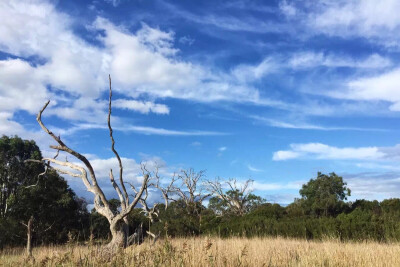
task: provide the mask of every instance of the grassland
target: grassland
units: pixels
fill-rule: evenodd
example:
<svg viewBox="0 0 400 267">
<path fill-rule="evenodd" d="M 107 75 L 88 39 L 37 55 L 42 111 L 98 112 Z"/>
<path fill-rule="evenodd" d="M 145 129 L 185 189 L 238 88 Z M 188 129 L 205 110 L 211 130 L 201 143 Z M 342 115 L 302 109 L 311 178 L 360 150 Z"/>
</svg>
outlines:
<svg viewBox="0 0 400 267">
<path fill-rule="evenodd" d="M 235 238 L 226 239 L 212 238 L 178 238 L 180 239 L 161 240 L 153 246 L 148 242 L 119 251 L 112 255 L 96 246 L 70 245 L 34 248 L 35 261 L 25 259 L 23 249 L 7 249 L 2 251 L 0 255 L 0 266 L 6 266 L 197 266 L 339 266 L 400 266 L 400 243 L 394 243 L 389 244 L 370 242 L 352 242 L 344 243 L 333 240 L 319 242 L 279 238 L 255 238 L 251 239 Z"/>
</svg>

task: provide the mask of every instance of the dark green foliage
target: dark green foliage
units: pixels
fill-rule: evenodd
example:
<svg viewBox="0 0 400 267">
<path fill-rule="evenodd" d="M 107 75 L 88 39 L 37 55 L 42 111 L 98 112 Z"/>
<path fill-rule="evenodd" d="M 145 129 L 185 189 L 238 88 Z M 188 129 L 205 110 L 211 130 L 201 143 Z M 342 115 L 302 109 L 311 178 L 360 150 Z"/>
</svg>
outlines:
<svg viewBox="0 0 400 267">
<path fill-rule="evenodd" d="M 9 203 L 11 200 L 18 201 L 19 195 L 19 190 L 22 186 L 26 186 L 35 183 L 38 174 L 44 171 L 43 165 L 31 163 L 25 163 L 24 160 L 31 159 L 41 160 L 41 155 L 40 150 L 34 141 L 23 140 L 18 137 L 10 137 L 4 136 L 0 138 L 0 217 L 5 218 L 9 215 L 7 213 L 10 207 Z"/>
<path fill-rule="evenodd" d="M 167 234 L 170 236 L 189 236 L 198 235 L 202 233 L 203 224 L 208 214 L 213 214 L 214 213 L 199 205 L 201 204 L 196 205 L 196 212 L 188 212 L 185 202 L 180 200 L 170 203 L 167 210 L 164 209 L 164 205 L 160 205 L 160 214 L 158 222 L 151 226 L 153 234 L 160 232 L 164 235 Z"/>
<path fill-rule="evenodd" d="M 300 191 L 300 195 L 302 196 L 302 204 L 304 208 L 306 213 L 318 216 L 333 216 L 339 214 L 346 204 L 342 200 L 347 200 L 347 196 L 350 196 L 351 190 L 346 187 L 346 183 L 343 181 L 342 177 L 338 176 L 334 173 L 327 175 L 318 172 L 317 179 L 311 179 L 308 183 L 303 185 Z"/>
<path fill-rule="evenodd" d="M 68 238 L 68 236 L 83 239 L 88 237 L 88 233 L 89 217 L 86 208 L 86 202 L 76 197 L 75 193 L 69 188 L 65 180 L 52 170 L 48 170 L 45 174 L 39 177 L 38 175 L 44 171 L 44 164 L 24 162 L 28 159 L 41 159 L 41 153 L 34 141 L 23 140 L 18 137 L 11 138 L 4 136 L 0 140 L 0 168 L 1 196 L 2 200 L 0 206 L 1 210 L 0 225 L 0 246 L 14 244 L 22 244 L 25 242 L 26 230 L 22 223 L 26 223 L 31 216 L 34 216 L 33 231 L 33 240 L 34 244 L 44 244 L 65 242 Z"/>
</svg>

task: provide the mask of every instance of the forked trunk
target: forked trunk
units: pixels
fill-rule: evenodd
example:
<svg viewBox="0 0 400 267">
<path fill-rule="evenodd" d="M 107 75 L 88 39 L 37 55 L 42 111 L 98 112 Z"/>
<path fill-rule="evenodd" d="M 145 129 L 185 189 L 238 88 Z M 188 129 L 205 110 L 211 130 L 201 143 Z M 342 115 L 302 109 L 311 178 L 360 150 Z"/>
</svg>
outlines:
<svg viewBox="0 0 400 267">
<path fill-rule="evenodd" d="M 110 223 L 110 230 L 112 235 L 112 239 L 109 244 L 107 244 L 108 249 L 109 248 L 123 248 L 127 247 L 127 242 L 129 234 L 129 227 L 127 223 L 123 220 L 118 221 Z"/>
<path fill-rule="evenodd" d="M 112 240 L 107 244 L 107 248 L 110 249 L 126 248 L 127 247 L 134 244 L 141 244 L 143 241 L 143 226 L 144 225 L 140 224 L 132 235 L 129 235 L 129 226 L 128 222 L 126 218 L 123 218 L 125 219 L 118 222 L 111 222 L 110 225 L 110 229 L 112 236 Z"/>
</svg>

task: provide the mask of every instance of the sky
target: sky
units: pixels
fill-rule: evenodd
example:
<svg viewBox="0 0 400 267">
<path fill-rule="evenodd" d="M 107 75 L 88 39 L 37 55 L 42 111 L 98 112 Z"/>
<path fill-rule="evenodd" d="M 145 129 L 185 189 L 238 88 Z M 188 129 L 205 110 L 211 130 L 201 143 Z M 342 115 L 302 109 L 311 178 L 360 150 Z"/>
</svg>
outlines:
<svg viewBox="0 0 400 267">
<path fill-rule="evenodd" d="M 38 0 L 26 1 L 1 0 L 0 5 L 0 133 L 35 140 L 45 156 L 55 155 L 48 146 L 54 142 L 40 128 L 35 119 L 37 113 L 47 100 L 51 101 L 43 116 L 44 123 L 74 149 L 84 154 L 91 160 L 99 180 L 108 196 L 116 196 L 108 179 L 109 169 L 118 166 L 111 150 L 107 126 L 108 98 L 108 74 L 112 77 L 113 97 L 112 124 L 115 130 L 116 148 L 123 159 L 127 179 L 138 183 L 141 177 L 140 163 L 159 167 L 166 182 L 175 171 L 190 168 L 206 171 L 206 179 L 235 178 L 240 181 L 254 179 L 253 192 L 274 203 L 286 204 L 293 201 L 302 185 L 320 172 L 327 173 L 334 172 L 343 177 L 352 191 L 351 201 L 362 198 L 381 200 L 400 196 L 400 15 L 400 1 L 393 0 L 247 1 L 87 0 L 53 1 Z M 81 181 L 76 178 L 65 177 L 77 194 L 92 200 Z"/>
</svg>

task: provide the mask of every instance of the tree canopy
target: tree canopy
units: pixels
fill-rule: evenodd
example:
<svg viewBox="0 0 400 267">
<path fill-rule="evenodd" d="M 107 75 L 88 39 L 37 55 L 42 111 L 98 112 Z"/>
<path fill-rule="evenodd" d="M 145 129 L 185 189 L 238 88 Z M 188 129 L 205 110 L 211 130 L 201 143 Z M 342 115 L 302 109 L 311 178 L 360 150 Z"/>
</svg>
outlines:
<svg viewBox="0 0 400 267">
<path fill-rule="evenodd" d="M 26 162 L 25 160 L 32 159 L 41 159 L 41 152 L 34 141 L 23 140 L 17 136 L 13 137 L 9 137 L 3 136 L 0 140 L 0 154 L 1 208 L 0 228 L 3 227 L 7 229 L 6 231 L 0 231 L 0 243 L 20 244 L 24 242 L 26 229 L 22 226 L 22 222 L 27 222 L 32 215 L 34 219 L 34 231 L 38 234 L 34 236 L 36 243 L 57 243 L 67 240 L 69 232 L 76 236 L 81 235 L 88 235 L 82 230 L 88 227 L 89 219 L 85 201 L 77 197 L 74 192 L 70 189 L 66 181 L 53 170 L 47 170 L 45 173 L 45 166 L 41 164 Z"/>
<path fill-rule="evenodd" d="M 347 188 L 347 184 L 343 180 L 343 178 L 339 176 L 334 173 L 331 173 L 328 175 L 318 172 L 316 179 L 311 179 L 308 183 L 304 184 L 299 192 L 302 197 L 304 207 L 306 208 L 306 211 L 318 216 L 325 215 L 323 216 L 335 215 L 340 212 L 340 208 L 343 204 L 343 200 L 347 200 L 347 197 L 351 195 L 351 190 Z"/>
</svg>

